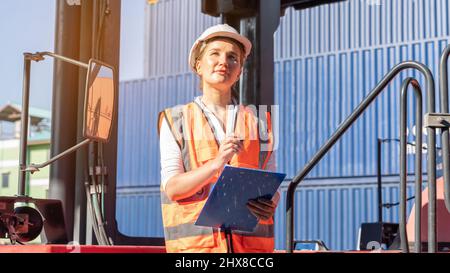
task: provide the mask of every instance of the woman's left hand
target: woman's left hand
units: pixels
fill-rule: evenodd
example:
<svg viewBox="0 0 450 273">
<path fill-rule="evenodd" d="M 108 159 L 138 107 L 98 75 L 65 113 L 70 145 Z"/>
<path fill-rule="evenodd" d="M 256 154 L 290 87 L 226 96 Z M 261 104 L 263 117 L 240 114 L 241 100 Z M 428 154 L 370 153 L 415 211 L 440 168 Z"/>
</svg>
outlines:
<svg viewBox="0 0 450 273">
<path fill-rule="evenodd" d="M 259 220 L 267 220 L 271 218 L 275 212 L 277 204 L 271 200 L 263 198 L 259 198 L 255 200 L 250 200 L 247 204 L 247 206 L 251 213 Z"/>
</svg>

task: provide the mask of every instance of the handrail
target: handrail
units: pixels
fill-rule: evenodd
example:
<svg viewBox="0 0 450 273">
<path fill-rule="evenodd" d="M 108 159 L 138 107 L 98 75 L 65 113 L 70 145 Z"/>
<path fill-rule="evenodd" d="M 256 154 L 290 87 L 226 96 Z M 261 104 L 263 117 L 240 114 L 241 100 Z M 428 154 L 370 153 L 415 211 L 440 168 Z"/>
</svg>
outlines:
<svg viewBox="0 0 450 273">
<path fill-rule="evenodd" d="M 286 202 L 286 251 L 291 254 L 293 250 L 294 220 L 294 204 L 295 190 L 298 185 L 308 174 L 312 169 L 356 120 L 394 78 L 397 74 L 406 69 L 415 69 L 419 71 L 425 76 L 427 96 L 427 112 L 434 112 L 435 108 L 435 90 L 434 79 L 431 72 L 428 67 L 421 63 L 412 61 L 405 61 L 392 68 L 378 84 L 336 130 L 333 134 L 297 175 L 293 179 L 288 188 Z M 436 167 L 435 151 L 436 143 L 435 128 L 427 128 L 428 132 L 428 139 L 427 144 L 429 148 L 427 155 L 428 159 L 427 170 L 428 168 L 428 176 L 429 190 L 435 192 L 436 188 L 435 175 L 436 177 Z M 428 240 L 428 252 L 436 252 L 436 229 L 429 229 Z M 436 226 L 436 220 L 435 213 L 429 213 L 429 225 Z M 430 206 L 436 203 L 436 199 L 431 198 L 429 201 Z"/>
<path fill-rule="evenodd" d="M 450 168 L 449 133 L 449 128 L 441 128 L 441 136 L 443 152 L 443 167 L 445 206 L 450 213 Z M 448 92 L 448 60 L 450 53 L 450 45 L 448 45 L 443 51 L 441 55 L 440 64 L 440 98 L 441 106 L 440 113 L 449 113 Z M 433 194 L 436 196 L 436 192 L 433 193 L 429 192 L 430 195 Z"/>
<path fill-rule="evenodd" d="M 401 248 L 403 253 L 408 253 L 409 250 L 406 227 L 407 201 L 407 166 L 406 162 L 407 142 L 407 102 L 408 86 L 412 85 L 415 93 L 416 103 L 416 128 L 420 132 L 416 134 L 417 142 L 417 147 L 422 147 L 422 137 L 421 128 L 423 127 L 422 116 L 422 95 L 420 86 L 416 79 L 409 77 L 403 81 L 401 88 L 400 125 L 401 123 L 400 132 L 400 199 L 399 213 L 400 217 L 399 226 L 401 241 Z M 415 221 L 415 253 L 421 253 L 421 213 L 422 201 L 421 197 L 422 175 L 422 148 L 416 149 L 415 150 L 415 190 L 416 194 L 415 203 L 416 210 Z"/>
</svg>

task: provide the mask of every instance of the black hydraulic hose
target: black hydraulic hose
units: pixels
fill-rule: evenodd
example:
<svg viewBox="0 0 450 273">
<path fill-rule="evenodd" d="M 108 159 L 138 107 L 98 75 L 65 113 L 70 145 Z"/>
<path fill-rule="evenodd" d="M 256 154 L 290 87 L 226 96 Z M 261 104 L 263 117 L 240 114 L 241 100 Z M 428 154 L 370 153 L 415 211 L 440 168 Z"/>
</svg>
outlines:
<svg viewBox="0 0 450 273">
<path fill-rule="evenodd" d="M 110 245 L 110 242 L 107 236 L 104 228 L 105 226 L 103 221 L 103 217 L 100 210 L 100 205 L 98 195 L 99 197 L 97 178 L 97 169 L 96 171 L 98 156 L 98 143 L 94 143 L 92 148 L 93 148 L 92 154 L 93 160 L 91 179 L 91 184 L 93 188 L 93 192 L 90 193 L 90 203 L 92 207 L 93 217 L 95 220 L 94 222 L 97 226 L 100 235 L 97 239 L 101 245 Z"/>
<path fill-rule="evenodd" d="M 107 235 L 105 227 L 107 223 L 104 220 L 104 200 L 105 180 L 103 154 L 103 146 L 99 143 L 93 144 L 93 173 L 91 179 L 94 193 L 90 193 L 90 203 L 92 206 L 93 218 L 96 218 L 94 222 L 97 226 L 100 236 L 96 236 L 101 244 L 108 245 L 112 245 L 112 239 Z M 94 44 L 92 51 L 93 58 L 101 59 L 102 52 L 100 52 L 100 46 L 102 42 L 103 34 L 105 27 L 104 23 L 107 15 L 110 13 L 110 5 L 109 0 L 102 0 L 94 4 L 94 21 L 92 35 L 92 40 Z M 100 172 L 99 176 L 101 191 L 99 194 L 97 179 L 97 172 L 96 167 L 100 165 Z M 97 17 L 97 9 L 100 9 L 100 17 L 98 21 L 96 21 Z"/>
<path fill-rule="evenodd" d="M 90 189 L 90 184 L 89 180 L 87 181 L 86 181 L 84 185 L 85 189 L 87 205 L 88 210 L 91 216 L 92 222 L 93 220 L 92 226 L 94 233 L 97 239 L 97 240 L 101 240 L 99 228 L 98 230 L 98 224 L 94 215 L 94 210 L 91 198 Z"/>
<path fill-rule="evenodd" d="M 105 230 L 105 225 L 102 219 L 102 215 L 100 209 L 99 202 L 98 193 L 97 191 L 93 194 L 91 194 L 91 203 L 92 201 L 95 216 L 98 227 L 99 233 L 100 231 L 101 244 L 106 245 L 111 245 L 111 243 L 109 240 Z M 94 186 L 97 187 L 97 186 L 98 185 Z"/>
<path fill-rule="evenodd" d="M 407 210 L 406 212 L 407 203 L 406 205 L 407 200 L 406 196 L 407 192 L 407 164 L 406 160 L 407 148 L 407 102 L 408 86 L 412 85 L 415 93 L 416 105 L 416 127 L 419 131 L 423 127 L 422 122 L 422 95 L 420 86 L 417 80 L 409 77 L 404 80 L 401 87 L 400 128 L 400 199 L 399 214 L 400 218 L 399 225 L 401 241 L 401 248 L 403 253 L 408 253 L 409 249 L 406 228 Z M 421 196 L 422 174 L 422 148 L 422 136 L 421 131 L 415 135 L 417 139 L 415 153 L 415 177 L 416 199 L 415 240 L 415 251 L 419 253 L 421 244 L 420 240 L 421 228 L 420 230 L 421 210 Z"/>
<path fill-rule="evenodd" d="M 98 242 L 102 243 L 101 235 L 98 226 L 97 220 L 95 216 L 95 209 L 94 209 L 91 197 L 91 184 L 92 186 L 90 171 L 89 172 L 90 163 L 89 165 L 91 150 L 90 152 L 90 148 L 96 143 L 91 143 L 88 147 L 88 153 L 86 154 L 85 169 L 85 174 L 86 180 L 84 183 L 88 213 L 90 214 L 92 222 L 92 228 L 96 237 Z"/>
<path fill-rule="evenodd" d="M 428 112 L 434 112 L 435 108 L 435 90 L 434 79 L 431 72 L 428 67 L 421 63 L 412 61 L 405 61 L 392 68 L 378 84 L 336 130 L 333 134 L 297 175 L 293 179 L 288 188 L 287 194 L 286 205 L 286 250 L 289 254 L 293 251 L 294 219 L 294 200 L 295 190 L 298 185 L 308 174 L 312 169 L 331 148 L 364 111 L 375 99 L 394 78 L 397 74 L 406 69 L 414 69 L 419 71 L 425 76 L 426 84 Z M 428 128 L 428 166 L 427 164 L 429 185 L 430 191 L 435 191 L 436 161 L 435 157 L 436 143 L 435 128 Z M 428 245 L 429 252 L 435 252 L 436 238 L 435 228 L 429 231 Z M 429 225 L 435 225 L 435 214 L 429 214 Z M 436 201 L 436 200 L 429 200 L 430 204 Z"/>
</svg>

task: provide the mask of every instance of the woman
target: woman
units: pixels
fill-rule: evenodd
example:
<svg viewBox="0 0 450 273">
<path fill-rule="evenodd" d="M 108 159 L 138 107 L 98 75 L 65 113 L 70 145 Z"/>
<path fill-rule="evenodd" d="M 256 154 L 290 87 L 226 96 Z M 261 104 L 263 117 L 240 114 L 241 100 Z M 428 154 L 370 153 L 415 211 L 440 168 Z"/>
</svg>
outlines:
<svg viewBox="0 0 450 273">
<path fill-rule="evenodd" d="M 159 125 L 160 133 L 161 168 L 161 196 L 163 220 L 167 252 L 272 252 L 274 247 L 273 232 L 273 216 L 279 197 L 277 193 L 272 200 L 260 199 L 248 202 L 248 209 L 260 220 L 253 233 L 233 231 L 230 235 L 219 229 L 194 225 L 194 224 L 209 195 L 210 188 L 216 181 L 225 164 L 239 167 L 275 169 L 270 149 L 261 149 L 261 147 L 270 147 L 273 142 L 270 123 L 265 127 L 268 137 L 262 139 L 258 119 L 255 114 L 246 107 L 238 106 L 232 94 L 233 87 L 240 77 L 243 64 L 251 49 L 251 42 L 227 24 L 209 27 L 196 41 L 190 50 L 189 63 L 191 68 L 200 78 L 200 88 L 203 94 L 190 103 L 167 109 L 160 113 Z M 267 115 L 265 119 L 270 120 Z"/>
</svg>

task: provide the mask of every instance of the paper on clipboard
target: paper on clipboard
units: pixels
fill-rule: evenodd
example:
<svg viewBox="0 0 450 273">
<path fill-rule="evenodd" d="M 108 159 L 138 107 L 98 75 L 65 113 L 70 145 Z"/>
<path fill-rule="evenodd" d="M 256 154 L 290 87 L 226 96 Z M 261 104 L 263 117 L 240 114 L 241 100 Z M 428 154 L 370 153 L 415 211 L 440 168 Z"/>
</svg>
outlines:
<svg viewBox="0 0 450 273">
<path fill-rule="evenodd" d="M 206 226 L 234 230 L 249 231 L 253 231 L 257 223 L 257 218 L 253 216 L 247 207 L 247 202 L 252 199 L 263 197 L 271 199 L 287 174 L 271 172 L 263 170 L 243 168 L 238 168 L 226 165 L 219 178 L 212 190 L 195 224 L 201 226 Z"/>
</svg>

